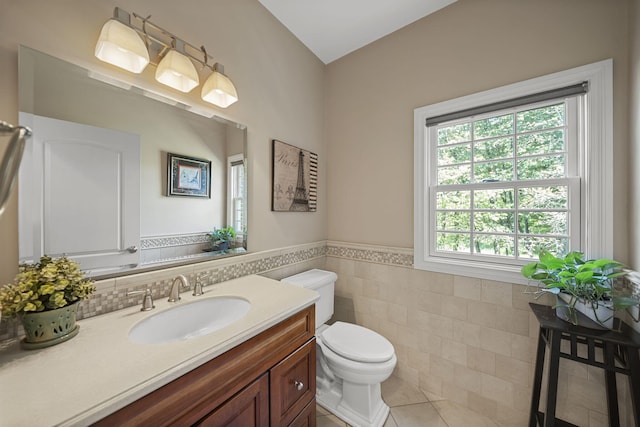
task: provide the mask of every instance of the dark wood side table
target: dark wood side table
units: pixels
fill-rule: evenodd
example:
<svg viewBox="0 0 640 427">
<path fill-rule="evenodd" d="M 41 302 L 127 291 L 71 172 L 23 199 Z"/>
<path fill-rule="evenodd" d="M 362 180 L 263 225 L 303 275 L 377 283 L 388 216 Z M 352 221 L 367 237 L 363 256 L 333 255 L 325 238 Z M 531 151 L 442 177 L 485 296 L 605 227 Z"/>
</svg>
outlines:
<svg viewBox="0 0 640 427">
<path fill-rule="evenodd" d="M 616 372 L 628 375 L 636 427 L 640 425 L 640 361 L 639 357 L 640 335 L 624 322 L 615 319 L 613 330 L 600 330 L 574 325 L 556 317 L 555 310 L 551 307 L 530 302 L 531 308 L 540 325 L 530 412 L 529 427 L 576 426 L 555 417 L 558 380 L 559 360 L 564 358 L 605 369 L 607 403 L 609 418 L 609 426 L 620 426 L 616 380 Z M 539 411 L 539 406 L 546 346 L 550 348 L 547 384 L 547 395 L 545 413 Z M 561 340 L 569 341 L 570 352 L 561 351 Z M 587 357 L 578 356 L 579 345 L 586 349 Z M 602 348 L 602 352 L 595 351 Z"/>
</svg>

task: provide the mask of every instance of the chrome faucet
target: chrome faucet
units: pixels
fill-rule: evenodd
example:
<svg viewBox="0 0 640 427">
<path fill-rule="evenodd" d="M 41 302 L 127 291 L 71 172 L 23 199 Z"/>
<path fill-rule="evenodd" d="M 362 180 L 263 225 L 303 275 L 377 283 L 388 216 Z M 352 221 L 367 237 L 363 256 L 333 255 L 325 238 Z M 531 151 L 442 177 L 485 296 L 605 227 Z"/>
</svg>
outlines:
<svg viewBox="0 0 640 427">
<path fill-rule="evenodd" d="M 179 295 L 181 284 L 183 288 L 188 289 L 189 285 L 188 279 L 183 275 L 179 275 L 173 280 L 170 291 L 170 296 L 167 302 L 176 302 L 181 299 Z"/>
</svg>

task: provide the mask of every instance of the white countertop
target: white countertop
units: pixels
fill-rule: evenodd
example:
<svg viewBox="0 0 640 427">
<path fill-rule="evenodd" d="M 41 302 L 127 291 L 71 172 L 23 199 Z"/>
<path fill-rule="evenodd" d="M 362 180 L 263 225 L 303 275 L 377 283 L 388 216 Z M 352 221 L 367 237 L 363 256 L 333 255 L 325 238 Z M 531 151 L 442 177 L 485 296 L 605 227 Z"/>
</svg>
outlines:
<svg viewBox="0 0 640 427">
<path fill-rule="evenodd" d="M 143 313 L 138 306 L 79 321 L 80 329 L 79 334 L 67 342 L 41 350 L 21 350 L 17 340 L 0 349 L 0 426 L 20 427 L 51 426 L 88 425 L 121 408 L 267 329 L 315 302 L 318 293 L 296 286 L 286 285 L 274 280 L 253 275 L 205 287 L 205 295 L 193 297 L 190 292 L 181 293 L 181 302 L 171 304 L 164 298 L 155 302 L 156 309 Z M 137 344 L 128 340 L 128 332 L 135 323 L 174 305 L 216 296 L 239 296 L 251 301 L 251 309 L 242 319 L 220 330 L 205 336 L 188 340 L 163 344 Z"/>
</svg>

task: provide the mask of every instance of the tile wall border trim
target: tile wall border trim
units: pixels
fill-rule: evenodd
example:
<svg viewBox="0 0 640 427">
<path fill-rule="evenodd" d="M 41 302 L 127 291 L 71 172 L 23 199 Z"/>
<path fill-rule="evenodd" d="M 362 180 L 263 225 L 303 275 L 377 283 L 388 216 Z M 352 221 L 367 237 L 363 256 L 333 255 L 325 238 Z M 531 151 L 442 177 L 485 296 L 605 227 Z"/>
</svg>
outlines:
<svg viewBox="0 0 640 427">
<path fill-rule="evenodd" d="M 413 248 L 403 248 L 373 245 L 362 244 L 332 241 L 327 241 L 327 256 L 341 258 L 384 264 L 407 267 L 413 267 Z"/>
<path fill-rule="evenodd" d="M 189 245 L 194 244 L 207 243 L 209 240 L 208 233 L 204 232 L 194 233 L 170 235 L 153 236 L 145 237 L 141 237 L 140 242 L 141 249 L 150 249 Z"/>
</svg>

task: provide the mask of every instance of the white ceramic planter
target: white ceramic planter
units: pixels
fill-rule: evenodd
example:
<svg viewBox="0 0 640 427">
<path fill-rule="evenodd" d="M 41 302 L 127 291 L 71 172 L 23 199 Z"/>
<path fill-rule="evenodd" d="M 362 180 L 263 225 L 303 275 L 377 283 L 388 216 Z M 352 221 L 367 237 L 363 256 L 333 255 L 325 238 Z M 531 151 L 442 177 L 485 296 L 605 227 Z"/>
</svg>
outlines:
<svg viewBox="0 0 640 427">
<path fill-rule="evenodd" d="M 574 306 L 575 312 L 568 306 L 571 302 L 572 296 L 568 294 L 560 293 L 557 297 L 556 315 L 560 318 L 571 323 L 589 327 L 594 327 L 590 324 L 580 324 L 580 317 L 576 312 L 582 313 L 594 322 L 602 329 L 612 329 L 614 318 L 613 303 L 609 301 L 602 301 L 594 306 L 588 302 L 586 303 L 581 300 L 576 301 Z"/>
</svg>

